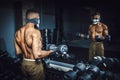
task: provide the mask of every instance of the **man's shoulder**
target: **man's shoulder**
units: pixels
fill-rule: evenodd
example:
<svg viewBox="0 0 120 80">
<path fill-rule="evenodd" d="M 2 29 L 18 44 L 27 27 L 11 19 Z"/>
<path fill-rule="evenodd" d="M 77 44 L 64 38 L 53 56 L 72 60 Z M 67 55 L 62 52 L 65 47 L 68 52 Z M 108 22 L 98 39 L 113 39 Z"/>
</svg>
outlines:
<svg viewBox="0 0 120 80">
<path fill-rule="evenodd" d="M 16 34 L 20 32 L 23 28 L 23 27 L 19 28 L 15 33 Z"/>
<path fill-rule="evenodd" d="M 40 34 L 40 31 L 35 29 L 34 29 L 32 33 L 32 35 L 36 36 Z"/>
<path fill-rule="evenodd" d="M 20 35 L 20 34 L 24 32 L 25 28 L 24 26 L 20 28 L 15 32 L 15 37 Z"/>
<path fill-rule="evenodd" d="M 100 21 L 100 25 L 104 26 L 108 26 L 107 25 L 101 22 Z"/>
<path fill-rule="evenodd" d="M 20 29 L 15 32 L 15 37 L 20 33 Z"/>
<path fill-rule="evenodd" d="M 89 29 L 90 29 L 95 27 L 94 24 L 90 24 Z"/>
<path fill-rule="evenodd" d="M 108 28 L 106 24 L 102 23 L 100 23 L 104 29 L 107 29 Z"/>
</svg>

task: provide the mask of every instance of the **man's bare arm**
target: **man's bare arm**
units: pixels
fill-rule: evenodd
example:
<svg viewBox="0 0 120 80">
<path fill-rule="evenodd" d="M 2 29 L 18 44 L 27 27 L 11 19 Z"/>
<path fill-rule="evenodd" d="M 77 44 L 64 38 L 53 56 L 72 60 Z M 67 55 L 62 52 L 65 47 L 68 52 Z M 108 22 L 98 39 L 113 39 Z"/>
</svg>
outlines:
<svg viewBox="0 0 120 80">
<path fill-rule="evenodd" d="M 42 46 L 42 44 L 40 40 L 40 36 L 39 38 L 40 35 L 39 34 L 35 32 L 34 34 L 33 32 L 32 41 L 33 39 L 32 47 L 33 53 L 35 58 L 38 59 L 36 58 L 41 58 L 45 57 L 51 53 L 53 51 L 45 51 L 41 50 Z"/>
<path fill-rule="evenodd" d="M 108 35 L 108 27 L 106 25 L 102 25 L 104 26 L 103 32 L 104 36 Z"/>
</svg>

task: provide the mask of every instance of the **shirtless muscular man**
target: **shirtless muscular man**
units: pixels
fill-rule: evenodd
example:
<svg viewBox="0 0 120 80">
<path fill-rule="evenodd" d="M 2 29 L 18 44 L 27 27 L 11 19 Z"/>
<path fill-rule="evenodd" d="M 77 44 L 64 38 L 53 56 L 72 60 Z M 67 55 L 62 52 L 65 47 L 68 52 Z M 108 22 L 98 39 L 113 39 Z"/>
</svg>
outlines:
<svg viewBox="0 0 120 80">
<path fill-rule="evenodd" d="M 93 14 L 91 18 L 92 18 L 92 22 L 93 22 L 89 27 L 89 32 L 88 30 L 89 36 L 92 40 L 92 43 L 90 44 L 89 51 L 89 60 L 90 60 L 95 56 L 104 56 L 104 47 L 103 42 L 104 38 L 108 36 L 108 27 L 104 24 L 100 22 L 100 14 L 101 13 L 97 12 Z"/>
<path fill-rule="evenodd" d="M 39 29 L 38 31 L 40 20 L 39 12 L 33 9 L 29 9 L 28 11 L 27 9 L 26 16 L 26 24 L 18 30 L 15 34 L 14 40 L 14 44 L 16 52 L 17 55 L 22 54 L 23 54 L 23 59 L 21 64 L 22 64 L 21 66 L 23 74 L 23 80 L 44 80 L 44 70 L 43 65 L 40 59 L 45 57 L 52 53 L 52 51 L 51 50 L 47 51 L 42 50 L 42 39 L 41 34 Z M 36 59 L 39 59 L 39 62 L 36 63 Z"/>
</svg>

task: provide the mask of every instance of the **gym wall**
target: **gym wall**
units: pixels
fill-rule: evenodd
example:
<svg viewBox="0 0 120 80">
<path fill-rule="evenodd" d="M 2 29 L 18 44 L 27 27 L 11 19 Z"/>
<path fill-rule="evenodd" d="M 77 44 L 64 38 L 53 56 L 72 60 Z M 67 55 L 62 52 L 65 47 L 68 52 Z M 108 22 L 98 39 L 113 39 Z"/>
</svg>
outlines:
<svg viewBox="0 0 120 80">
<path fill-rule="evenodd" d="M 1 20 L 0 25 L 0 50 L 7 50 L 8 51 L 10 56 L 13 57 L 15 57 L 15 53 L 14 55 L 15 51 L 14 53 L 15 49 L 14 51 L 13 39 L 15 30 L 15 26 L 14 11 L 13 6 L 11 1 L 10 0 L 6 2 L 5 0 L 4 0 L 0 2 L 0 22 Z"/>
</svg>

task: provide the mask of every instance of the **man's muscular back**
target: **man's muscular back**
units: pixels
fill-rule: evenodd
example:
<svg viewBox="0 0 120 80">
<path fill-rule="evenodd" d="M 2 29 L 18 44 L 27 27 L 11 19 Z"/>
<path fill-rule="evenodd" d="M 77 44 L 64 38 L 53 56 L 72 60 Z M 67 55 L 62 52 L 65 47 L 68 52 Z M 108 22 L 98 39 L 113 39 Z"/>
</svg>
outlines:
<svg viewBox="0 0 120 80">
<path fill-rule="evenodd" d="M 36 39 L 37 39 L 38 44 L 35 44 L 39 46 L 37 47 L 41 48 L 42 47 L 41 43 L 40 39 L 41 41 L 40 33 L 37 29 L 33 29 L 35 28 L 31 26 L 35 26 L 30 24 L 32 23 L 29 24 L 26 24 L 26 25 L 16 32 L 15 36 L 15 40 L 19 47 L 21 51 L 21 53 L 23 53 L 24 58 L 33 59 L 35 59 L 35 55 L 33 53 L 32 47 L 33 49 L 32 45 L 33 47 L 33 36 L 36 35 L 37 35 Z"/>
<path fill-rule="evenodd" d="M 29 57 L 34 59 L 36 56 L 35 57 L 36 54 L 39 55 L 39 52 L 36 51 L 41 51 L 42 47 L 42 40 L 40 31 L 32 27 L 30 28 L 26 28 L 25 31 L 25 37 L 24 41 L 25 39 L 25 44 L 27 52 L 28 52 L 27 57 L 28 59 Z M 35 42 L 35 43 L 34 44 L 34 42 Z M 37 49 L 39 50 L 36 50 Z"/>
<path fill-rule="evenodd" d="M 42 41 L 40 31 L 34 28 L 34 24 L 32 23 L 27 23 L 26 25 L 16 32 L 14 41 L 15 45 L 16 53 L 18 54 L 23 53 L 23 57 L 25 58 L 32 59 L 42 58 L 47 56 L 54 51 L 48 50 L 50 51 L 41 50 L 42 48 Z"/>
</svg>

